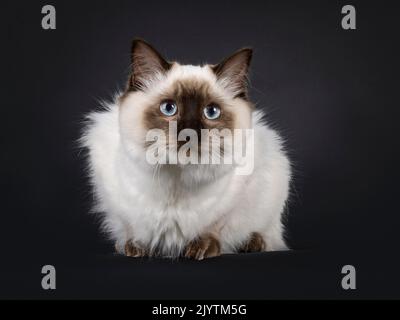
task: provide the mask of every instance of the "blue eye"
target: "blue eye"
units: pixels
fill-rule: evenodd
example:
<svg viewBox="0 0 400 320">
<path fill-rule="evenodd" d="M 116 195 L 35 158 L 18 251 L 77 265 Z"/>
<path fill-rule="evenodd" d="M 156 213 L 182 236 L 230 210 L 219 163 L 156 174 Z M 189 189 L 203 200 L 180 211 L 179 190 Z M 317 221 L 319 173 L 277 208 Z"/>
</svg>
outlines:
<svg viewBox="0 0 400 320">
<path fill-rule="evenodd" d="M 204 108 L 204 114 L 207 119 L 213 120 L 219 118 L 221 111 L 219 107 L 215 105 L 210 105 Z"/>
<path fill-rule="evenodd" d="M 177 108 L 176 104 L 172 101 L 165 101 L 160 104 L 160 110 L 164 115 L 168 116 L 172 116 L 177 113 Z"/>
</svg>

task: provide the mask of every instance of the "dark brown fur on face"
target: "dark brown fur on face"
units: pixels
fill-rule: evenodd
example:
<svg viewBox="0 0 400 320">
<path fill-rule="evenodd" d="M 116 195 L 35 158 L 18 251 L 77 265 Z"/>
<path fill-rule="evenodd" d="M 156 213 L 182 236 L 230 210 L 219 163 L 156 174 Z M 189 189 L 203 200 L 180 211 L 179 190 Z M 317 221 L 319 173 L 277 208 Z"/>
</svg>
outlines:
<svg viewBox="0 0 400 320">
<path fill-rule="evenodd" d="M 171 88 L 169 92 L 164 93 L 153 105 L 149 107 L 145 113 L 144 119 L 147 129 L 162 129 L 168 134 L 169 121 L 177 121 L 178 133 L 184 129 L 192 129 L 196 131 L 200 138 L 200 130 L 203 129 L 234 129 L 234 116 L 219 98 L 214 96 L 208 84 L 200 81 L 192 80 L 181 81 L 176 82 Z M 172 101 L 177 105 L 178 111 L 176 115 L 168 117 L 162 114 L 159 108 L 160 104 L 165 101 Z M 205 117 L 203 112 L 204 108 L 212 104 L 218 106 L 221 110 L 221 114 L 219 118 L 214 120 L 210 120 Z"/>
<path fill-rule="evenodd" d="M 169 137 L 169 121 L 177 121 L 177 134 L 186 129 L 193 129 L 197 134 L 198 142 L 199 146 L 198 151 L 200 157 L 201 143 L 201 129 L 229 130 L 233 133 L 234 125 L 234 115 L 228 108 L 221 99 L 214 95 L 211 89 L 207 83 L 196 80 L 180 80 L 173 84 L 168 92 L 166 92 L 152 105 L 148 107 L 144 114 L 144 123 L 147 129 L 160 129 L 164 131 L 168 141 Z M 165 101 L 170 101 L 176 103 L 178 110 L 174 116 L 165 116 L 160 110 L 160 104 Z M 210 105 L 214 105 L 220 108 L 221 113 L 219 118 L 212 120 L 206 118 L 204 114 L 204 108 Z M 225 153 L 222 135 L 221 137 L 220 148 L 221 154 Z M 184 141 L 177 141 L 179 148 L 187 142 Z M 188 149 L 187 157 L 193 151 Z M 211 137 L 208 142 L 210 147 L 212 142 Z"/>
</svg>

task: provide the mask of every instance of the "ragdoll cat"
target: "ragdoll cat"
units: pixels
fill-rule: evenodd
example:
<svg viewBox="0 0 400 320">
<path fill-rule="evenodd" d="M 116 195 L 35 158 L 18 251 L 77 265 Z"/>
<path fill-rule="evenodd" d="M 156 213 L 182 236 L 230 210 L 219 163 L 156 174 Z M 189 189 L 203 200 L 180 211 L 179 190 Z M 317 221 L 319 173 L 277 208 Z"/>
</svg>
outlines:
<svg viewBox="0 0 400 320">
<path fill-rule="evenodd" d="M 282 216 L 288 196 L 290 176 L 290 165 L 278 134 L 262 121 L 262 114 L 254 109 L 247 92 L 247 74 L 253 51 L 245 47 L 216 65 L 192 66 L 167 61 L 150 45 L 142 40 L 133 40 L 131 56 L 131 72 L 126 90 L 102 111 L 90 113 L 88 123 L 81 138 L 82 146 L 88 150 L 89 169 L 96 200 L 95 211 L 101 213 L 104 228 L 114 242 L 117 252 L 136 257 L 143 256 L 186 257 L 200 260 L 225 253 L 269 251 L 287 249 L 283 236 Z M 237 174 L 237 166 L 233 164 L 169 164 L 151 164 L 146 159 L 146 152 L 150 147 L 146 139 L 147 132 L 152 129 L 167 131 L 172 120 L 176 122 L 178 131 L 189 128 L 197 132 L 201 129 L 254 129 L 254 140 L 253 171 L 249 174 Z M 180 147 L 182 143 L 167 140 L 167 148 Z"/>
</svg>

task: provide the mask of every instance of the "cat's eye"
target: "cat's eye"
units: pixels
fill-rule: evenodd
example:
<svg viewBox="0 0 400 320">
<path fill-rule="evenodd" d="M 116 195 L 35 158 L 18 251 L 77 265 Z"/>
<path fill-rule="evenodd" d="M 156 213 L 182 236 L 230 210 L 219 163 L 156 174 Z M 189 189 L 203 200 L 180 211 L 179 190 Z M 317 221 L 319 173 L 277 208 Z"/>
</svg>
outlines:
<svg viewBox="0 0 400 320">
<path fill-rule="evenodd" d="M 165 101 L 160 104 L 160 110 L 164 115 L 168 116 L 172 116 L 176 114 L 177 110 L 177 106 L 175 102 L 171 101 Z"/>
<path fill-rule="evenodd" d="M 204 108 L 204 114 L 207 119 L 214 120 L 220 117 L 221 111 L 219 107 L 215 105 L 209 105 Z"/>
</svg>

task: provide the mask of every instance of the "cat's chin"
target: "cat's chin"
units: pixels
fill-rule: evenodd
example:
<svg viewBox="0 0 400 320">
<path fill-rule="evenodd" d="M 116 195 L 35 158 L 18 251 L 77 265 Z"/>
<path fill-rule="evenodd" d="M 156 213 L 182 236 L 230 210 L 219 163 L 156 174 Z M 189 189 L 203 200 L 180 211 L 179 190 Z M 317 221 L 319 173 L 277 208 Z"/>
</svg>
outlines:
<svg viewBox="0 0 400 320">
<path fill-rule="evenodd" d="M 205 184 L 216 180 L 226 175 L 234 172 L 235 166 L 230 164 L 231 165 L 223 164 L 181 164 L 164 164 L 159 166 L 159 170 L 170 176 L 170 178 L 179 180 L 182 183 L 189 186 L 199 184 Z"/>
</svg>

